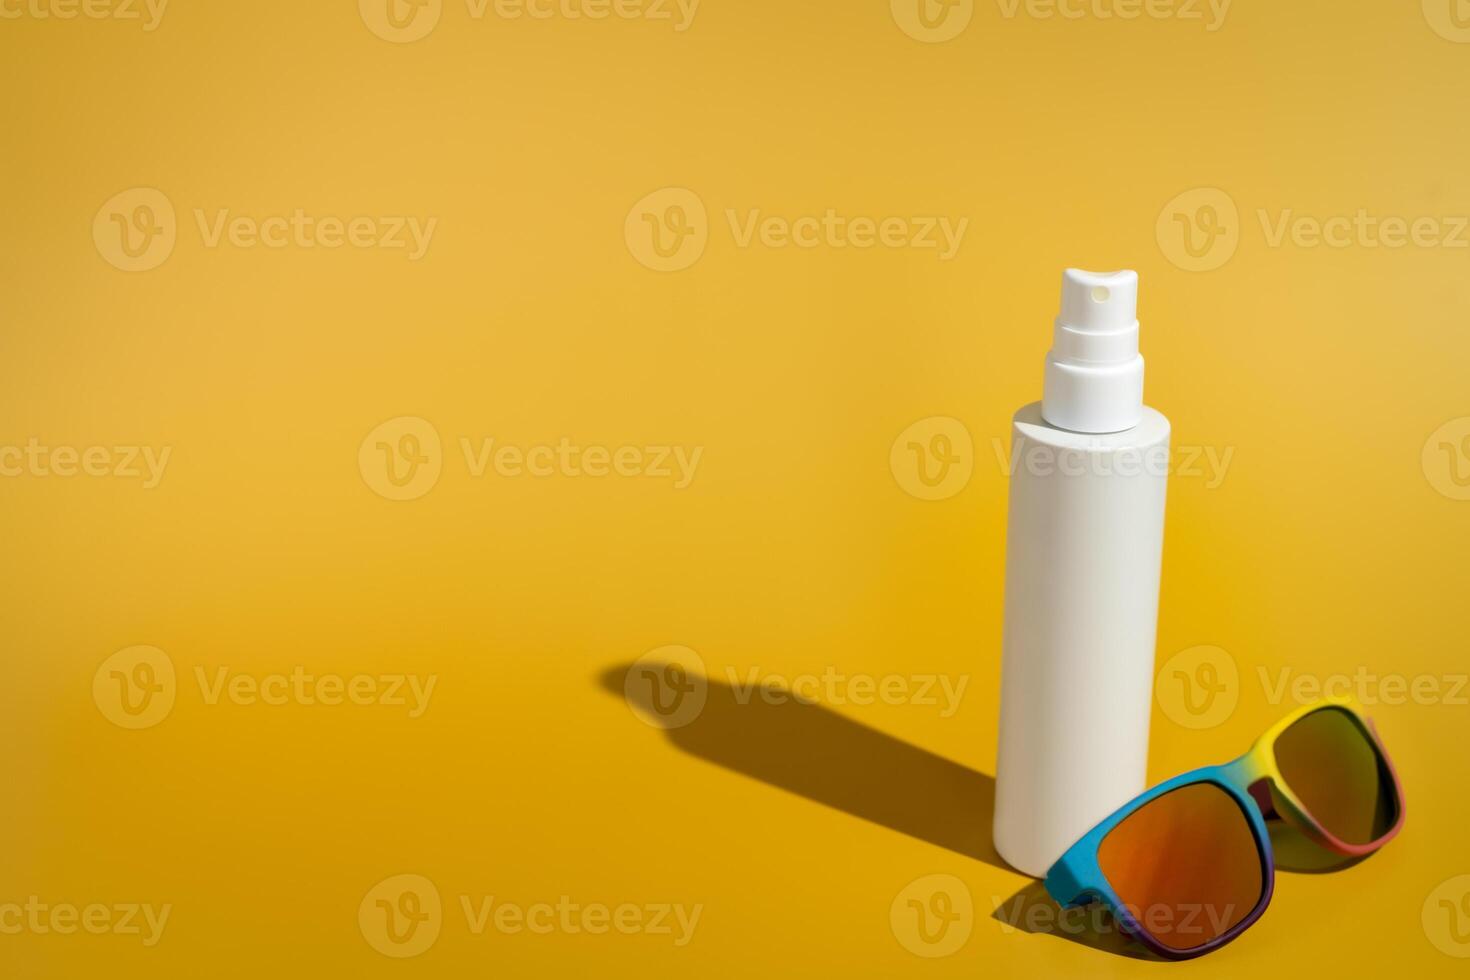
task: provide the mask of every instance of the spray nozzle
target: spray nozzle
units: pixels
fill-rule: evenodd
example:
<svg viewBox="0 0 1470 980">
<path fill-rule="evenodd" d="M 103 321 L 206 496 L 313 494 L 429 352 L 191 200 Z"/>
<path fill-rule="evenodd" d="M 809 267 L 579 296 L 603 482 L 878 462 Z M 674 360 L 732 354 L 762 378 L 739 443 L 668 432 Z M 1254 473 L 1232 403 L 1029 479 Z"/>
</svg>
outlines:
<svg viewBox="0 0 1470 980">
<path fill-rule="evenodd" d="M 1080 332 L 1112 331 L 1137 327 L 1136 313 L 1138 276 L 1132 271 L 1097 273 L 1074 269 L 1064 271 L 1060 314 L 1058 324 Z"/>
<path fill-rule="evenodd" d="M 1053 346 L 1047 358 L 1042 414 L 1048 422 L 1057 427 L 1085 433 L 1121 432 L 1136 425 L 1142 413 L 1143 360 L 1139 352 L 1136 312 L 1138 277 L 1132 270 L 1103 273 L 1069 269 L 1064 272 L 1060 312 L 1055 322 Z"/>
</svg>

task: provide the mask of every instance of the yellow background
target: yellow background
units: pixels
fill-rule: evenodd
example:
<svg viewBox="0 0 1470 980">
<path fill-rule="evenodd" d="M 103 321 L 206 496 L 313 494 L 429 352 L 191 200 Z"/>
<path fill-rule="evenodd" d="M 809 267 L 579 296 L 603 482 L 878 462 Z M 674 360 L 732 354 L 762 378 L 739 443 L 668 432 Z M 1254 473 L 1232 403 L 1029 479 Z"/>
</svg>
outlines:
<svg viewBox="0 0 1470 980">
<path fill-rule="evenodd" d="M 1271 703 L 1257 670 L 1444 677 L 1466 671 L 1463 616 L 1470 508 L 1420 456 L 1440 425 L 1469 415 L 1466 249 L 1270 246 L 1257 213 L 1448 217 L 1470 213 L 1470 47 L 1438 35 L 1418 3 L 1236 2 L 1218 31 L 1197 20 L 1038 17 L 981 1 L 958 37 L 931 45 L 901 31 L 887 0 L 704 0 L 686 32 L 667 21 L 473 18 L 455 1 L 423 40 L 396 44 L 373 35 L 354 2 L 172 2 L 156 31 L 115 20 L 0 19 L 4 154 L 0 154 L 0 444 L 173 447 L 163 481 L 27 474 L 0 480 L 4 540 L 0 902 L 171 903 L 173 916 L 155 948 L 125 936 L 0 935 L 4 974 L 17 977 L 500 976 L 1122 976 L 1162 967 L 1057 937 L 1010 930 L 990 913 L 1030 884 L 989 852 L 986 788 L 995 760 L 1006 480 L 994 450 L 1016 407 L 1036 398 L 1063 266 L 1139 270 L 1148 401 L 1172 419 L 1175 444 L 1235 452 L 1223 483 L 1177 476 L 1170 489 L 1158 662 L 1202 644 L 1224 649 L 1239 668 L 1238 707 L 1214 727 L 1190 729 L 1155 710 L 1152 777 L 1231 758 L 1295 702 Z M 1469 872 L 1470 707 L 1416 703 L 1370 708 L 1406 782 L 1408 825 L 1385 853 L 1337 875 L 1281 874 L 1267 917 L 1229 949 L 1178 969 L 1227 977 L 1262 972 L 1449 974 L 1464 967 L 1435 944 L 1420 916 L 1440 882 Z M 917 704 L 710 708 L 724 735 L 685 743 L 637 720 L 610 677 L 667 643 L 695 649 L 712 673 L 968 676 L 958 713 Z M 265 215 L 437 217 L 430 252 L 205 247 L 193 211 Z M 970 224 L 951 262 L 931 250 L 738 247 L 725 210 L 792 217 L 834 210 L 851 217 L 946 215 Z M 696 480 L 468 475 L 459 439 L 503 443 L 703 447 Z M 518 902 L 703 904 L 692 943 L 655 935 L 469 934 L 459 895 Z M 438 675 L 430 708 L 205 703 L 193 672 Z M 358 905 L 378 881 L 403 873 L 430 878 L 445 900 L 442 935 L 416 959 L 381 957 L 358 929 Z M 100 255 L 90 229 L 104 201 L 136 186 L 160 189 L 177 209 L 177 247 L 157 269 L 126 274 Z M 378 424 L 403 415 L 428 419 L 443 439 L 442 478 L 419 500 L 386 501 L 358 470 L 358 446 Z M 178 669 L 177 704 L 157 726 L 133 732 L 111 723 L 92 696 L 94 672 L 118 649 L 155 645 Z M 639 263 L 624 228 L 634 202 L 666 186 L 691 189 L 708 209 L 708 248 L 687 270 L 658 273 Z M 908 425 L 937 415 L 960 419 L 973 438 L 972 479 L 946 500 L 905 493 L 889 450 Z M 1236 254 L 1216 270 L 1184 272 L 1155 229 L 1168 202 L 1195 188 L 1219 188 L 1239 207 Z M 971 933 L 950 956 L 920 959 L 898 940 L 889 909 L 909 882 L 954 875 L 974 899 Z M 1077 746 L 1107 764 L 1106 732 L 1077 732 Z"/>
</svg>

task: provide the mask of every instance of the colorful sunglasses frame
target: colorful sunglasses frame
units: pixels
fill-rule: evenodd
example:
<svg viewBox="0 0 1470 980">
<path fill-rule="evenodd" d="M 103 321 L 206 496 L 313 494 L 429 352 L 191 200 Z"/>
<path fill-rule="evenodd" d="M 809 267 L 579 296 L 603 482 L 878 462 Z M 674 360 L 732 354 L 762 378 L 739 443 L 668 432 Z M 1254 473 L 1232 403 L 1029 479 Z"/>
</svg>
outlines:
<svg viewBox="0 0 1470 980">
<path fill-rule="evenodd" d="M 1257 921 L 1268 906 L 1274 889 L 1274 862 L 1266 818 L 1277 814 L 1275 802 L 1285 807 L 1282 816 L 1317 844 L 1340 855 L 1358 857 L 1374 852 L 1396 836 L 1402 826 L 1405 813 L 1401 783 L 1373 723 L 1352 699 L 1328 699 L 1300 708 L 1275 724 L 1257 739 L 1249 752 L 1228 764 L 1195 769 L 1153 787 L 1118 809 L 1070 847 L 1051 868 L 1044 882 L 1048 892 L 1064 908 L 1077 907 L 1098 899 L 1106 903 L 1120 926 L 1158 956 L 1175 961 L 1207 954 L 1231 941 Z M 1259 901 L 1247 916 L 1221 936 L 1185 950 L 1165 946 L 1149 934 L 1112 888 L 1098 862 L 1098 849 L 1109 832 L 1126 818 L 1151 801 L 1181 787 L 1201 783 L 1213 784 L 1226 792 L 1240 808 L 1250 827 L 1261 863 L 1263 887 Z M 1375 841 L 1358 846 L 1339 839 L 1311 817 L 1279 772 L 1274 753 L 1275 742 L 1284 731 L 1304 716 L 1320 710 L 1341 710 L 1352 718 L 1375 749 L 1391 781 L 1397 815 L 1391 828 Z"/>
</svg>

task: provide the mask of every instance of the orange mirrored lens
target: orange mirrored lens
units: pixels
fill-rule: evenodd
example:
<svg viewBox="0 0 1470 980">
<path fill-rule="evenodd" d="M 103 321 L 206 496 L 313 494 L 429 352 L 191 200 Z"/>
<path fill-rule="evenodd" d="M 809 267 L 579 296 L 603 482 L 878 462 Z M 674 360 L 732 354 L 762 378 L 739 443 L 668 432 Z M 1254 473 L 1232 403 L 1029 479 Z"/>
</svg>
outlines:
<svg viewBox="0 0 1470 980">
<path fill-rule="evenodd" d="M 1351 713 L 1336 707 L 1323 707 L 1304 716 L 1287 728 L 1274 743 L 1274 756 L 1284 782 L 1310 816 L 1335 837 L 1350 844 L 1369 844 L 1384 836 L 1397 820 L 1397 804 L 1394 782 L 1373 741 Z"/>
<path fill-rule="evenodd" d="M 1161 944 L 1173 950 L 1191 950 L 1225 934 L 1252 912 L 1264 891 L 1261 855 L 1245 814 L 1232 797 L 1216 784 L 1194 783 L 1166 793 L 1134 812 L 1106 835 L 1098 850 L 1098 864 L 1119 898 L 1142 927 Z"/>
</svg>

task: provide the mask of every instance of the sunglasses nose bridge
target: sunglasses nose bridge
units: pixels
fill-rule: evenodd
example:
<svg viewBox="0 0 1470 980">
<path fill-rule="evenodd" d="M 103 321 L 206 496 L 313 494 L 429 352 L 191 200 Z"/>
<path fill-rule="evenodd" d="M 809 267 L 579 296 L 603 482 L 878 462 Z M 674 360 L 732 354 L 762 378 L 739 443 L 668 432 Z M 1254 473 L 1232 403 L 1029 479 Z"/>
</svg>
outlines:
<svg viewBox="0 0 1470 980">
<path fill-rule="evenodd" d="M 1221 776 L 1224 781 L 1246 792 L 1256 804 L 1263 818 L 1270 819 L 1277 815 L 1271 791 L 1271 775 L 1252 753 L 1222 767 Z"/>
<path fill-rule="evenodd" d="M 1269 779 L 1264 777 L 1258 779 L 1248 787 L 1248 792 L 1254 800 L 1259 808 L 1263 817 L 1268 820 L 1278 817 L 1271 791 Z"/>
<path fill-rule="evenodd" d="M 1219 775 L 1223 781 L 1233 786 L 1246 789 L 1259 781 L 1268 774 L 1253 755 L 1246 755 L 1220 768 Z"/>
</svg>

